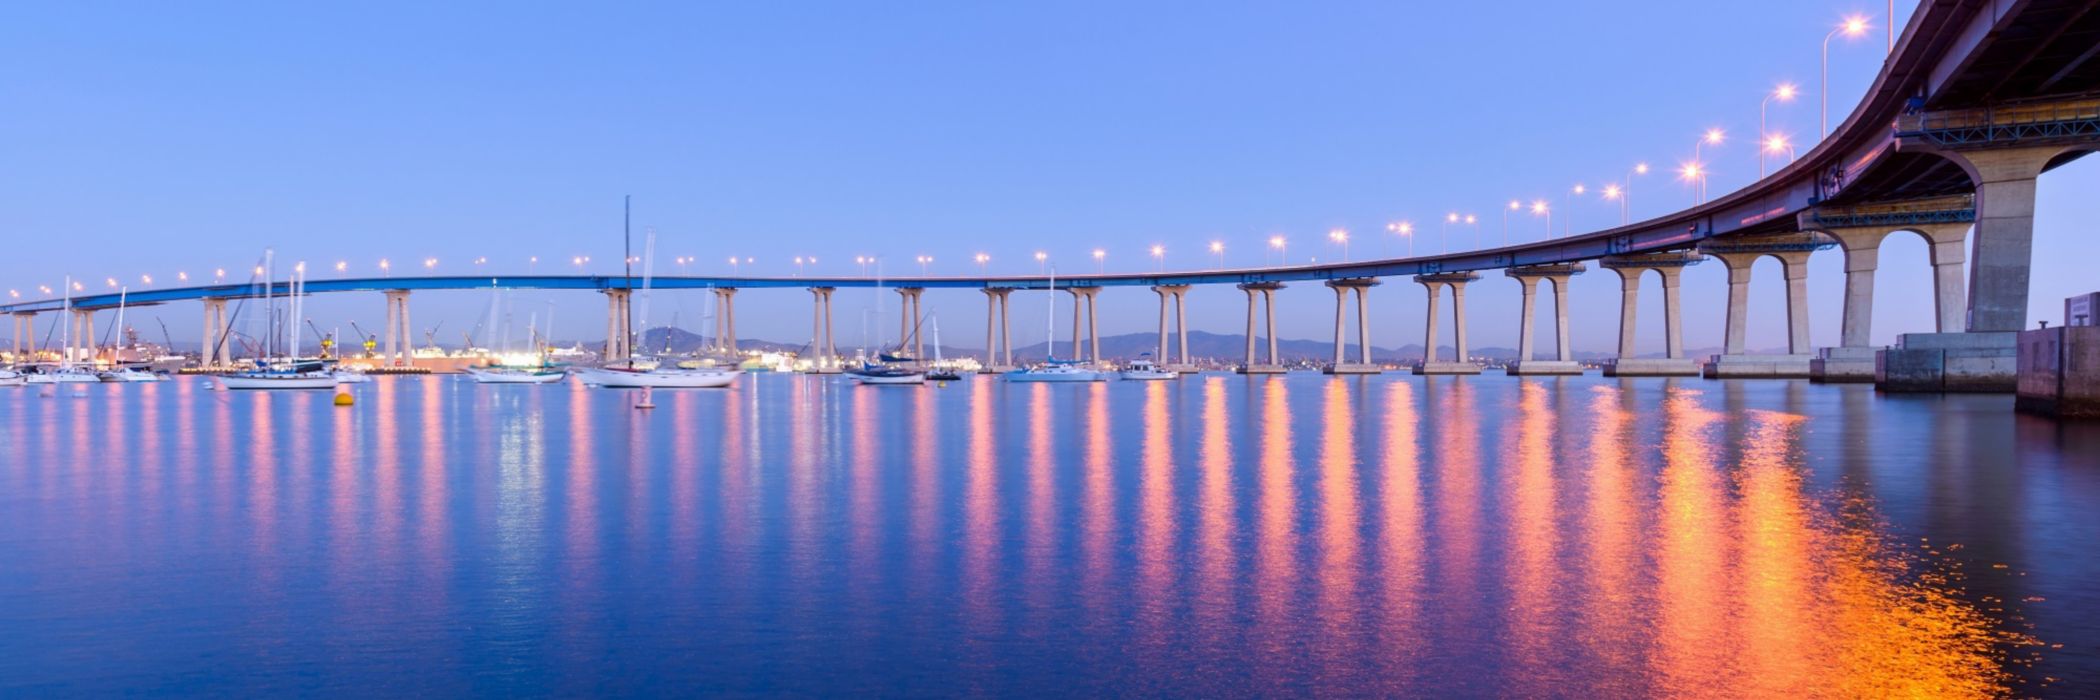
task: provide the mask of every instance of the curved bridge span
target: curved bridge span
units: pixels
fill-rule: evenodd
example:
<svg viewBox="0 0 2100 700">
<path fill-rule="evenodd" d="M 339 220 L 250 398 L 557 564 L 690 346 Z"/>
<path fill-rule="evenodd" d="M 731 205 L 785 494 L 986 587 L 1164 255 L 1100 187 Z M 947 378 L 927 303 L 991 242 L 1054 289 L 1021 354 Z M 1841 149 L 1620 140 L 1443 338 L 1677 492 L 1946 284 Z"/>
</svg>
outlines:
<svg viewBox="0 0 2100 700">
<path fill-rule="evenodd" d="M 2012 334 L 2025 326 L 2036 177 L 2100 145 L 2100 0 L 1928 0 L 1917 10 L 1864 98 L 1834 132 L 1801 158 L 1753 184 L 1695 207 L 1636 223 L 1547 241 L 1442 255 L 1313 265 L 1131 274 L 1059 275 L 1056 284 L 1086 301 L 1074 313 L 1092 309 L 1092 293 L 1103 287 L 1144 286 L 1161 294 L 1161 357 L 1169 357 L 1166 320 L 1189 285 L 1235 284 L 1249 295 L 1247 371 L 1276 367 L 1273 334 L 1266 364 L 1253 347 L 1256 314 L 1285 283 L 1323 281 L 1337 294 L 1335 372 L 1364 368 L 1341 357 L 1344 308 L 1351 292 L 1357 299 L 1359 346 L 1369 348 L 1362 296 L 1379 278 L 1411 276 L 1430 291 L 1429 347 L 1435 352 L 1441 290 L 1451 288 L 1457 356 L 1450 363 L 1429 358 L 1417 372 L 1478 372 L 1466 355 L 1463 289 L 1482 272 L 1497 270 L 1524 283 L 1527 320 L 1539 280 L 1563 295 L 1562 281 L 1594 261 L 1624 278 L 1620 359 L 1606 373 L 1730 376 L 1812 376 L 1835 381 L 1875 380 L 1876 354 L 1899 353 L 1898 360 L 1939 357 L 1933 387 L 2009 390 Z M 1908 335 L 1899 347 L 1879 351 L 1867 345 L 1876 254 L 1880 240 L 1897 231 L 1917 232 L 1932 244 L 1938 333 Z M 1006 293 L 1050 287 L 1048 276 L 737 277 L 673 275 L 652 278 L 657 289 L 714 289 L 727 309 L 737 289 L 808 288 L 816 295 L 818 349 L 828 353 L 829 290 L 854 287 L 895 286 L 911 304 L 926 287 L 984 289 L 993 319 L 1002 327 Z M 306 293 L 385 292 L 389 299 L 388 335 L 406 335 L 406 300 L 410 291 L 503 288 L 604 291 L 619 316 L 637 279 L 615 276 L 463 275 L 309 280 Z M 1710 257 L 1730 268 L 1726 353 L 1702 364 L 1682 356 L 1675 290 L 1678 270 Z M 1746 355 L 1742 330 L 1752 262 L 1769 255 L 1785 264 L 1790 323 L 1788 355 Z M 1843 343 L 1817 351 L 1807 343 L 1805 269 L 1808 255 L 1835 246 L 1847 257 Z M 1663 360 L 1637 361 L 1632 355 L 1633 301 L 1643 274 L 1651 269 L 1663 279 L 1669 351 Z M 259 285 L 223 284 L 131 291 L 126 304 L 204 301 L 209 336 L 227 301 L 261 295 Z M 1519 373 L 1580 371 L 1568 352 L 1563 309 L 1557 360 L 1531 361 L 1529 323 L 1520 341 Z M 1951 349 L 1986 358 L 1980 383 L 1962 387 L 1945 361 Z M 58 298 L 0 305 L 22 328 L 35 313 L 60 310 Z M 118 305 L 118 294 L 94 294 L 72 300 L 76 315 Z M 607 355 L 624 356 L 627 332 L 610 320 Z M 994 364 L 1011 364 L 1010 351 L 993 334 Z M 290 291 L 279 282 L 268 293 Z"/>
</svg>

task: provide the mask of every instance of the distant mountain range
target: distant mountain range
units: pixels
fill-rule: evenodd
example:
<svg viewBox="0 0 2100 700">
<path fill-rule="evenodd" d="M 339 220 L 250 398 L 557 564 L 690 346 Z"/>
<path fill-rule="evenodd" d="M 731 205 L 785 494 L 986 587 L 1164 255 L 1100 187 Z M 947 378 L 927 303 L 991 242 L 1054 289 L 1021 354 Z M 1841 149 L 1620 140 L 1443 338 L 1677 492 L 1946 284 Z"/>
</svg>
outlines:
<svg viewBox="0 0 2100 700">
<path fill-rule="evenodd" d="M 1200 362 L 1237 362 L 1245 356 L 1245 335 L 1189 331 L 1188 336 L 1190 357 Z M 691 353 L 702 348 L 709 339 L 679 328 L 660 327 L 645 330 L 637 348 L 649 352 Z M 1156 351 L 1157 333 L 1130 333 L 1104 336 L 1099 340 L 1103 357 L 1120 361 Z M 1333 346 L 1330 342 L 1298 339 L 1280 339 L 1277 348 L 1285 361 L 1331 359 Z M 1411 363 L 1423 358 L 1423 345 L 1409 344 L 1396 347 L 1372 346 L 1372 360 L 1384 363 Z M 806 343 L 781 343 L 757 339 L 739 339 L 739 349 L 769 352 L 806 352 Z M 1485 346 L 1470 349 L 1473 357 L 1499 361 L 1518 359 L 1516 348 Z M 1016 361 L 1045 358 L 1044 342 L 1014 348 Z M 946 356 L 984 358 L 984 349 L 948 344 L 941 349 Z M 1573 356 L 1579 361 L 1593 361 L 1616 357 L 1615 353 L 1576 351 Z M 1688 357 L 1701 358 L 1721 352 L 1719 347 L 1687 350 Z M 1071 340 L 1059 341 L 1057 351 L 1062 357 L 1071 355 Z M 1439 345 L 1440 357 L 1450 358 L 1454 351 L 1451 345 Z M 1346 345 L 1345 357 L 1356 359 L 1356 344 Z M 840 343 L 839 350 L 850 355 L 859 347 Z M 1266 353 L 1266 340 L 1257 337 L 1258 352 Z M 1785 351 L 1776 349 L 1755 352 L 1777 354 Z M 1641 357 L 1662 357 L 1662 353 L 1641 354 Z M 1541 346 L 1539 354 L 1550 352 L 1550 346 Z"/>
</svg>

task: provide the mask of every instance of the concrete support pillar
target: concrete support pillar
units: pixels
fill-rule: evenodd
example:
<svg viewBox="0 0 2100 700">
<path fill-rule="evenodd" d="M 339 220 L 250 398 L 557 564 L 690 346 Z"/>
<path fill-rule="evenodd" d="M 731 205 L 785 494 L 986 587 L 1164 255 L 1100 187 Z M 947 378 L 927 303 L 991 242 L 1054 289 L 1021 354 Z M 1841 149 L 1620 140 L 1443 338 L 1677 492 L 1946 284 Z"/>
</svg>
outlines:
<svg viewBox="0 0 2100 700">
<path fill-rule="evenodd" d="M 1617 354 L 1618 359 L 1632 359 L 1636 353 L 1635 347 L 1637 316 L 1638 309 L 1637 300 L 1641 276 L 1644 272 L 1644 268 L 1613 268 L 1622 281 L 1622 293 Z"/>
<path fill-rule="evenodd" d="M 1679 293 L 1682 267 L 1660 269 L 1665 310 L 1666 359 L 1686 359 L 1683 345 Z"/>
<path fill-rule="evenodd" d="M 413 366 L 413 332 L 409 317 L 409 290 L 390 290 L 384 292 L 388 306 L 387 325 L 383 332 L 383 344 L 382 363 L 390 366 L 401 367 Z"/>
<path fill-rule="evenodd" d="M 1569 332 L 1568 307 L 1569 303 L 1568 284 L 1571 277 L 1586 271 L 1579 262 L 1506 269 L 1505 275 L 1520 282 L 1523 294 L 1518 360 L 1507 368 L 1509 374 L 1581 374 L 1584 368 L 1573 359 Z M 1537 285 L 1541 279 L 1551 280 L 1554 295 L 1555 359 L 1542 361 L 1533 358 L 1536 344 L 1534 331 L 1537 299 Z"/>
<path fill-rule="evenodd" d="M 607 337 L 601 359 L 607 363 L 629 361 L 632 356 L 632 333 L 630 325 L 628 301 L 631 294 L 630 290 L 622 289 L 608 289 L 604 291 L 608 299 Z M 720 315 L 718 311 L 718 324 Z"/>
<path fill-rule="evenodd" d="M 1082 335 L 1083 324 L 1082 320 L 1084 309 L 1083 298 L 1077 286 L 1066 290 L 1072 295 L 1072 324 L 1071 341 L 1072 345 L 1071 358 L 1075 361 L 1085 361 L 1086 359 L 1083 354 L 1084 342 Z"/>
<path fill-rule="evenodd" d="M 1569 328 L 1569 308 L 1570 300 L 1567 277 L 1553 278 L 1556 322 L 1556 339 L 1557 359 L 1562 362 L 1573 362 Z"/>
<path fill-rule="evenodd" d="M 1002 290 L 999 295 L 1000 321 L 1000 344 L 1002 355 L 1002 366 L 1012 367 L 1013 363 L 1010 324 L 1010 317 L 1009 290 Z"/>
<path fill-rule="evenodd" d="M 1788 308 L 1787 316 L 1789 329 L 1788 346 L 1790 355 L 1803 355 L 1811 352 L 1809 329 L 1807 282 L 1807 266 L 1809 252 L 1787 252 L 1774 254 L 1782 261 L 1784 277 L 1787 284 L 1786 296 Z"/>
<path fill-rule="evenodd" d="M 1947 225 L 1943 226 L 1924 227 L 1922 232 L 1929 242 L 1929 262 L 1932 267 L 1935 297 L 1935 331 L 1942 333 L 1961 332 L 1966 295 L 1966 289 L 1963 277 L 1966 254 L 1965 249 L 1970 225 Z"/>
<path fill-rule="evenodd" d="M 1724 354 L 1735 355 L 1745 354 L 1747 346 L 1746 340 L 1748 295 L 1755 255 L 1727 254 L 1715 256 L 1722 260 L 1727 269 L 1729 285 L 1724 328 Z"/>
<path fill-rule="evenodd" d="M 736 330 L 736 316 L 734 304 L 734 299 L 737 289 L 733 288 L 723 288 L 723 294 L 727 319 L 725 326 L 727 337 L 728 350 L 733 354 L 739 352 L 738 336 Z"/>
<path fill-rule="evenodd" d="M 1334 319 L 1332 365 L 1339 368 L 1344 362 L 1344 325 L 1348 288 L 1343 286 L 1337 286 L 1331 281 L 1327 284 L 1336 294 Z"/>
<path fill-rule="evenodd" d="M 1245 364 L 1241 371 L 1248 374 L 1282 372 L 1278 340 L 1276 336 L 1273 297 L 1275 291 L 1284 287 L 1280 282 L 1251 282 L 1238 285 L 1248 296 L 1248 310 L 1246 334 L 1246 353 Z M 1257 335 L 1256 317 L 1257 303 L 1264 316 L 1267 336 L 1267 363 L 1258 362 L 1256 339 Z"/>
<path fill-rule="evenodd" d="M 901 287 L 896 290 L 900 297 L 900 330 L 898 347 L 900 351 L 908 350 L 915 360 L 923 356 L 923 343 L 920 330 L 922 323 L 923 314 L 920 300 L 924 288 L 908 287 Z"/>
<path fill-rule="evenodd" d="M 1427 281 L 1417 276 L 1416 281 L 1424 286 L 1427 292 L 1427 308 L 1425 326 L 1424 363 L 1432 363 L 1437 361 L 1436 357 L 1438 350 L 1440 317 L 1439 308 L 1443 282 Z"/>
<path fill-rule="evenodd" d="M 1841 347 L 1864 348 L 1871 346 L 1871 327 L 1875 278 L 1878 266 L 1878 249 L 1886 232 L 1847 232 L 1837 235 L 1845 256 L 1845 276 L 1840 341 Z"/>
<path fill-rule="evenodd" d="M 813 331 L 811 343 L 812 368 L 820 371 L 835 365 L 835 354 L 832 350 L 833 342 L 831 337 L 832 329 L 830 314 L 830 298 L 835 289 L 831 287 L 814 287 L 809 289 L 813 296 Z"/>
<path fill-rule="evenodd" d="M 1251 367 L 1256 364 L 1256 328 L 1257 290 L 1243 285 L 1241 289 L 1247 294 L 1247 309 L 1245 335 L 1245 353 L 1244 362 L 1245 366 Z"/>
<path fill-rule="evenodd" d="M 1466 280 L 1449 281 L 1453 300 L 1454 340 L 1454 362 L 1471 365 L 1467 326 L 1467 318 L 1464 305 Z"/>
<path fill-rule="evenodd" d="M 1354 289 L 1357 305 L 1359 360 L 1360 364 L 1367 365 L 1372 365 L 1367 304 L 1368 287 L 1360 286 Z"/>
<path fill-rule="evenodd" d="M 199 363 L 201 367 L 209 368 L 218 366 L 224 362 L 228 354 L 227 341 L 226 299 L 207 298 L 203 300 L 204 312 L 204 322 L 200 348 Z"/>
<path fill-rule="evenodd" d="M 1280 365 L 1279 342 L 1276 333 L 1276 320 L 1274 315 L 1273 300 L 1274 289 L 1263 289 L 1263 304 L 1266 323 L 1268 354 L 1268 362 L 1272 365 Z"/>
<path fill-rule="evenodd" d="M 1184 287 L 1175 293 L 1175 299 L 1176 311 L 1175 320 L 1180 364 L 1184 367 L 1192 366 L 1188 342 L 1188 334 L 1186 320 L 1186 306 L 1185 299 L 1188 288 Z"/>
<path fill-rule="evenodd" d="M 1156 361 L 1164 365 L 1185 369 L 1189 361 L 1187 342 L 1185 296 L 1190 287 L 1186 285 L 1159 285 L 1152 288 L 1160 297 L 1159 335 Z M 1170 338 L 1180 344 L 1178 357 L 1171 352 Z M 1173 319 L 1173 335 L 1169 336 L 1168 323 L 1170 305 Z"/>
<path fill-rule="evenodd" d="M 1006 343 L 1008 324 L 1005 317 L 1006 300 L 1010 289 L 985 288 L 980 290 L 987 298 L 987 328 L 986 353 L 983 365 L 987 369 L 1011 367 L 1011 352 Z"/>
<path fill-rule="evenodd" d="M 1173 295 L 1162 287 L 1154 286 L 1153 290 L 1159 298 L 1158 325 L 1157 330 L 1157 343 L 1154 355 L 1158 362 L 1164 364 L 1168 362 L 1168 324 L 1170 300 Z"/>
<path fill-rule="evenodd" d="M 1098 319 L 1096 299 L 1098 295 L 1099 288 L 1089 288 L 1089 292 L 1085 295 L 1087 310 L 1090 361 L 1101 362 L 1100 339 L 1098 328 Z"/>
<path fill-rule="evenodd" d="M 2050 162 L 2070 149 L 2064 146 L 2041 146 L 1942 153 L 1963 167 L 1976 185 L 1976 219 L 1969 270 L 1967 332 L 2015 332 L 2026 327 L 2037 177 Z"/>
<path fill-rule="evenodd" d="M 1714 357 L 1702 367 L 1702 374 L 1709 378 L 1813 378 L 1815 359 L 1810 353 L 1807 284 L 1807 262 L 1814 251 L 1833 247 L 1838 242 L 1828 233 L 1807 230 L 1786 233 L 1741 235 L 1710 239 L 1700 244 L 1699 251 L 1721 260 L 1728 270 L 1729 285 L 1724 353 Z M 1768 256 L 1780 261 L 1787 288 L 1788 351 L 1783 354 L 1748 354 L 1747 321 L 1749 288 L 1755 261 Z"/>
<path fill-rule="evenodd" d="M 24 362 L 24 342 L 30 335 L 32 331 L 26 327 L 25 320 L 33 319 L 33 315 L 17 312 L 9 314 L 12 324 L 11 332 L 10 359 L 15 362 Z"/>
</svg>

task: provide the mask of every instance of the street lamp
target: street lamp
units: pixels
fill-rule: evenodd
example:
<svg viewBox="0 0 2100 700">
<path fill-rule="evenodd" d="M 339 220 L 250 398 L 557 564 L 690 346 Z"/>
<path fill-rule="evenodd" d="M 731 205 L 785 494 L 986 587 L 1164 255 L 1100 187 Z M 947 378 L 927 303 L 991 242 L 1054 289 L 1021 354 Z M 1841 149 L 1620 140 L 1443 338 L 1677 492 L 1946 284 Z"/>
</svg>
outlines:
<svg viewBox="0 0 2100 700">
<path fill-rule="evenodd" d="M 1687 182 L 1696 183 L 1699 189 L 1694 192 L 1703 202 L 1704 179 L 1706 175 L 1697 161 L 1683 164 L 1680 170 L 1681 175 Z"/>
<path fill-rule="evenodd" d="M 384 277 L 390 277 L 390 261 L 384 258 L 379 261 L 379 266 Z M 217 271 L 217 275 L 223 282 L 224 270 L 221 269 Z"/>
<path fill-rule="evenodd" d="M 1778 86 L 1761 101 L 1759 126 L 1760 136 L 1767 139 L 1771 136 L 1766 125 L 1766 108 L 1772 99 L 1777 99 L 1783 102 L 1790 102 L 1795 96 L 1797 92 L 1796 86 L 1790 83 L 1783 83 Z M 1766 160 L 1761 150 L 1760 157 L 1760 180 L 1767 175 Z"/>
<path fill-rule="evenodd" d="M 1476 249 L 1483 247 L 1480 230 L 1477 225 L 1477 215 L 1468 213 L 1463 218 L 1463 222 L 1466 226 L 1471 227 L 1475 230 Z"/>
<path fill-rule="evenodd" d="M 1571 199 L 1572 197 L 1581 195 L 1586 193 L 1586 186 L 1577 182 L 1568 193 L 1564 193 L 1564 209 L 1569 210 L 1569 214 L 1563 217 L 1563 233 L 1564 237 L 1572 234 L 1572 213 L 1573 209 Z"/>
<path fill-rule="evenodd" d="M 1793 146 L 1784 135 L 1773 135 L 1768 137 L 1761 152 L 1775 155 L 1783 151 L 1789 156 L 1789 163 L 1793 162 L 1796 156 Z"/>
<path fill-rule="evenodd" d="M 1164 249 L 1162 245 L 1154 244 L 1150 249 L 1150 254 L 1154 257 L 1157 264 L 1158 271 L 1163 273 L 1164 269 L 1163 256 Z"/>
<path fill-rule="evenodd" d="M 1627 213 L 1625 207 L 1625 199 L 1620 185 L 1616 184 L 1611 184 L 1606 186 L 1602 193 L 1602 197 L 1608 201 L 1618 201 L 1621 205 L 1622 212 L 1621 225 L 1627 224 Z"/>
<path fill-rule="evenodd" d="M 989 257 L 987 254 L 980 252 L 974 256 L 975 261 L 980 267 L 980 275 L 985 274 Z"/>
<path fill-rule="evenodd" d="M 1270 247 L 1278 251 L 1278 256 L 1282 261 L 1283 264 L 1288 264 L 1287 253 L 1287 243 L 1285 237 L 1280 235 L 1273 235 L 1269 240 Z"/>
<path fill-rule="evenodd" d="M 427 270 L 433 270 L 437 262 L 437 258 L 426 258 L 424 265 Z"/>
<path fill-rule="evenodd" d="M 1223 256 L 1224 246 L 1221 241 L 1214 240 L 1209 245 L 1209 249 L 1218 259 L 1218 269 L 1224 269 L 1224 260 Z"/>
<path fill-rule="evenodd" d="M 1343 260 L 1345 263 L 1350 261 L 1349 248 L 1349 240 L 1347 230 L 1340 228 L 1334 228 L 1327 233 L 1330 240 L 1342 246 L 1344 251 L 1343 256 Z"/>
<path fill-rule="evenodd" d="M 1093 258 L 1097 264 L 1097 274 L 1101 274 L 1105 273 L 1105 249 L 1095 248 L 1091 253 Z"/>
<path fill-rule="evenodd" d="M 1863 16 L 1853 15 L 1828 34 L 1822 44 L 1821 77 L 1819 115 L 1821 126 L 1821 138 L 1827 138 L 1828 134 L 1827 116 L 1828 78 L 1828 51 L 1830 40 L 1841 33 L 1852 39 L 1860 36 L 1870 27 Z"/>
<path fill-rule="evenodd" d="M 1039 264 L 1039 274 L 1047 274 L 1047 254 L 1042 251 L 1038 251 L 1033 255 Z"/>
<path fill-rule="evenodd" d="M 1697 178 L 1698 189 L 1697 202 L 1703 204 L 1706 200 L 1706 185 L 1707 174 L 1703 168 L 1702 151 L 1704 145 L 1720 145 L 1724 139 L 1724 131 L 1718 128 L 1709 128 L 1699 141 L 1695 142 L 1695 155 L 1686 174 Z"/>
<path fill-rule="evenodd" d="M 920 264 L 922 271 L 922 277 L 929 276 L 928 266 L 933 260 L 932 256 L 921 255 L 916 257 L 916 261 Z"/>
<path fill-rule="evenodd" d="M 1407 240 L 1407 257 L 1413 258 L 1412 245 L 1412 239 L 1413 227 L 1410 221 L 1400 221 L 1387 224 L 1387 230 L 1401 236 Z"/>
<path fill-rule="evenodd" d="M 1448 240 L 1448 226 L 1453 223 L 1460 222 L 1460 215 L 1454 211 L 1448 214 L 1440 226 L 1440 235 L 1443 251 L 1447 255 L 1449 251 Z"/>
<path fill-rule="evenodd" d="M 1503 212 L 1502 244 L 1507 246 L 1509 242 L 1509 213 L 1522 210 L 1522 204 L 1516 200 L 1510 200 Z"/>
<path fill-rule="evenodd" d="M 1530 209 L 1531 213 L 1535 216 L 1544 216 L 1546 237 L 1550 238 L 1551 228 L 1551 212 L 1547 201 L 1543 199 L 1538 199 L 1533 202 Z"/>
<path fill-rule="evenodd" d="M 855 256 L 855 262 L 860 266 L 862 278 L 868 276 L 867 268 L 868 264 L 874 259 L 867 256 Z"/>
</svg>

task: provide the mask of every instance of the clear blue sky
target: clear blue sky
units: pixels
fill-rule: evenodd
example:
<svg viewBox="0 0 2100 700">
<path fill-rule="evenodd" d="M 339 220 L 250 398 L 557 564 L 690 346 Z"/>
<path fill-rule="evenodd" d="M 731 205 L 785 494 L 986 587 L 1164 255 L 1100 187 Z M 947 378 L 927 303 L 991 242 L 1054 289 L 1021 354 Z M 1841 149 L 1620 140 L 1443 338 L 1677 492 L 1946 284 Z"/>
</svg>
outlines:
<svg viewBox="0 0 2100 700">
<path fill-rule="evenodd" d="M 1480 214 L 1480 227 L 1453 231 L 1452 246 L 1501 237 L 1501 204 L 1547 197 L 1579 230 L 1617 221 L 1616 206 L 1591 199 L 1560 206 L 1559 195 L 1577 182 L 1596 188 L 1639 161 L 1674 167 L 1705 127 L 1727 128 L 1732 141 L 1711 152 L 1714 196 L 1754 179 L 1758 100 L 1778 81 L 1800 82 L 1804 99 L 1772 108 L 1771 125 L 1805 143 L 1814 137 L 1818 42 L 1848 12 L 1874 14 L 1872 38 L 1832 46 L 1831 122 L 1847 115 L 1883 57 L 1881 4 L 1820 0 L 1719 3 L 1646 1 L 1595 4 L 1249 3 L 767 3 L 582 6 L 479 5 L 15 6 L 0 30 L 0 181 L 0 286 L 28 291 L 70 273 L 93 283 L 250 267 L 268 245 L 283 257 L 370 273 L 383 256 L 405 267 L 435 256 L 442 272 L 464 272 L 481 255 L 499 272 L 590 254 L 605 272 L 617 260 L 620 195 L 635 196 L 637 224 L 660 231 L 662 257 L 696 256 L 692 271 L 728 272 L 728 255 L 754 257 L 750 273 L 787 273 L 793 255 L 817 256 L 819 271 L 846 273 L 854 255 L 881 255 L 894 273 L 931 254 L 935 271 L 961 272 L 981 250 L 995 271 L 1033 271 L 1032 252 L 1045 249 L 1067 269 L 1092 270 L 1091 249 L 1107 248 L 1109 269 L 1150 268 L 1149 245 L 1166 245 L 1168 267 L 1211 266 L 1207 243 L 1223 239 L 1230 265 L 1260 263 L 1268 235 L 1288 235 L 1292 259 L 1339 257 L 1324 232 L 1338 226 L 1354 231 L 1353 258 L 1399 253 L 1383 223 L 1413 218 L 1422 250 L 1439 246 L 1436 221 L 1447 210 Z M 2100 166 L 2082 161 L 2043 178 L 2031 318 L 2059 320 L 2062 297 L 2100 287 L 2071 264 L 2100 257 L 2093 233 Z M 1883 249 L 1875 341 L 1931 327 L 1924 244 L 1898 237 Z M 799 342 L 808 335 L 808 294 L 783 290 L 740 294 L 741 336 Z M 1617 278 L 1599 269 L 1574 283 L 1577 348 L 1607 351 L 1615 341 Z M 1514 345 L 1517 284 L 1491 276 L 1468 294 L 1475 345 Z M 1373 295 L 1376 345 L 1420 342 L 1422 289 L 1392 279 Z M 1725 275 L 1711 262 L 1686 276 L 1687 344 L 1718 345 Z M 1811 263 L 1815 343 L 1835 344 L 1843 263 L 1833 250 Z M 1284 292 L 1283 336 L 1318 338 L 1329 333 L 1332 294 L 1304 284 Z M 1784 344 L 1778 265 L 1765 262 L 1753 290 L 1752 347 Z M 601 337 L 603 302 L 596 294 L 537 294 L 519 306 L 557 303 L 562 337 Z M 926 298 L 960 342 L 981 343 L 982 296 L 948 291 Z M 1104 332 L 1149 331 L 1157 309 L 1148 291 L 1104 295 Z M 1240 294 L 1220 287 L 1191 294 L 1198 328 L 1234 333 L 1242 323 Z M 419 294 L 416 323 L 472 324 L 487 294 Z M 326 298 L 310 306 L 323 325 L 377 324 L 385 308 L 377 294 Z M 1632 183 L 1636 219 L 1689 204 L 1688 189 L 1660 172 Z M 194 338 L 201 311 L 180 304 L 143 312 Z M 658 296 L 655 323 L 676 307 L 689 328 L 705 302 L 692 293 Z M 1017 301 L 1016 341 L 1041 338 L 1038 297 Z M 1649 283 L 1642 350 L 1660 349 L 1659 292 Z M 870 295 L 840 293 L 840 339 L 860 337 L 852 310 Z M 1520 215 L 1511 234 L 1536 237 L 1544 222 Z"/>
</svg>

